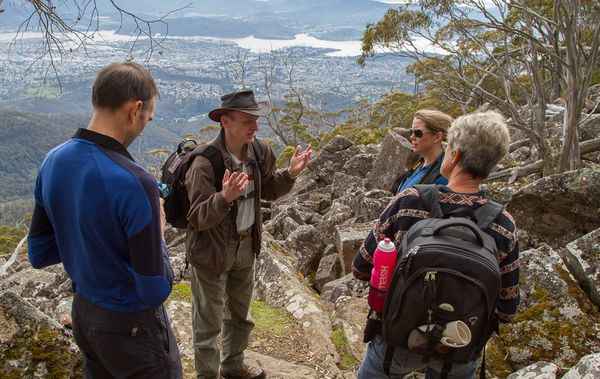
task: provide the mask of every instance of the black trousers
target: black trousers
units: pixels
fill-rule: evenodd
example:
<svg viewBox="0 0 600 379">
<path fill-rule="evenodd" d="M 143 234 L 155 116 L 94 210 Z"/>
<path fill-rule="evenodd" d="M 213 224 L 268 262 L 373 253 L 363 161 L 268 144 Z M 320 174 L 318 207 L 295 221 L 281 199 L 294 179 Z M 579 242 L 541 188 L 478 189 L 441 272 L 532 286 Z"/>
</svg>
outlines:
<svg viewBox="0 0 600 379">
<path fill-rule="evenodd" d="M 84 378 L 174 378 L 178 379 L 182 377 L 181 362 L 176 340 L 169 323 L 167 315 L 163 306 L 158 308 L 136 313 L 122 313 L 110 311 L 97 306 L 79 294 L 75 294 L 72 309 L 73 331 L 75 340 L 83 354 L 84 364 Z"/>
</svg>

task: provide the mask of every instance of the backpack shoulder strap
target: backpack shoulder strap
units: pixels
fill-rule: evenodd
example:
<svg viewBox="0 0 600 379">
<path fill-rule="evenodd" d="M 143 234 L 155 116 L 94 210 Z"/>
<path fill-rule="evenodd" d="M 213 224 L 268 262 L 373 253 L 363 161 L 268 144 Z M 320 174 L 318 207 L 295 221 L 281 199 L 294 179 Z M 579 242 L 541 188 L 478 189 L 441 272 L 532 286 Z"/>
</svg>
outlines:
<svg viewBox="0 0 600 379">
<path fill-rule="evenodd" d="M 477 221 L 478 219 L 478 225 L 480 229 L 484 229 L 488 227 L 492 222 L 503 210 L 504 206 L 494 201 L 488 199 L 487 203 L 481 206 L 474 211 Z"/>
<path fill-rule="evenodd" d="M 199 150 L 198 154 L 203 156 L 209 160 L 213 168 L 214 175 L 215 181 L 215 186 L 218 193 L 222 190 L 222 183 L 225 171 L 225 167 L 222 155 L 219 149 L 211 145 L 205 145 Z"/>
<path fill-rule="evenodd" d="M 261 152 L 261 151 L 257 138 L 254 138 L 252 145 L 255 160 L 259 170 L 262 168 L 264 162 L 264 158 Z"/>
<path fill-rule="evenodd" d="M 442 218 L 443 214 L 441 208 L 439 204 L 438 199 L 439 185 L 426 185 L 420 184 L 414 186 L 426 207 L 430 212 L 432 218 Z"/>
</svg>

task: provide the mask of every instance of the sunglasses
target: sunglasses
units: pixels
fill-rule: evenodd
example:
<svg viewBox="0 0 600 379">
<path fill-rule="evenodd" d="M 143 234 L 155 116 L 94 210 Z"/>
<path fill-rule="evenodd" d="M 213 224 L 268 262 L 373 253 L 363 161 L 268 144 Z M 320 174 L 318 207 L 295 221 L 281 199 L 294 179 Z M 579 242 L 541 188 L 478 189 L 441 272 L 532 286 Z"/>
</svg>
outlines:
<svg viewBox="0 0 600 379">
<path fill-rule="evenodd" d="M 424 131 L 420 129 L 415 129 L 411 128 L 410 131 L 411 131 L 411 135 L 413 135 L 417 138 L 422 138 L 425 133 L 434 134 L 436 134 L 436 132 L 426 131 Z"/>
</svg>

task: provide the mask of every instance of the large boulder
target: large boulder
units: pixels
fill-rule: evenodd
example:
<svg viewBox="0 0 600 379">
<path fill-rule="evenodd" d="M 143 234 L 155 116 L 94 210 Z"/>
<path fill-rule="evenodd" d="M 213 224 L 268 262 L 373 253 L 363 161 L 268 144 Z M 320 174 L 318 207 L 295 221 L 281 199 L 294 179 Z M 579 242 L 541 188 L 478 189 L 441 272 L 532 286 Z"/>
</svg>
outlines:
<svg viewBox="0 0 600 379">
<path fill-rule="evenodd" d="M 594 353 L 596 354 L 591 354 L 584 357 L 561 378 L 563 379 L 596 379 L 600 377 L 600 353 Z"/>
<path fill-rule="evenodd" d="M 353 143 L 344 137 L 337 135 L 323 147 L 322 150 L 317 153 L 315 157 L 310 160 L 307 166 L 307 170 L 318 182 L 326 184 L 331 184 L 335 173 L 342 171 L 345 164 L 355 155 L 356 151 L 349 150 Z"/>
<path fill-rule="evenodd" d="M 362 298 L 344 297 L 340 297 L 335 303 L 335 309 L 332 318 L 333 328 L 337 328 L 343 332 L 347 346 L 346 347 L 347 352 L 359 362 L 363 359 L 367 346 L 363 341 L 363 331 L 367 320 L 368 308 L 367 300 Z"/>
<path fill-rule="evenodd" d="M 338 258 L 337 254 L 335 253 L 333 245 L 329 245 L 326 251 L 333 251 L 333 253 L 324 256 L 319 263 L 315 279 L 315 288 L 320 292 L 325 284 L 339 278 L 341 271 L 341 265 Z"/>
<path fill-rule="evenodd" d="M 362 244 L 367 235 L 372 229 L 374 224 L 369 222 L 365 223 L 349 224 L 336 225 L 335 229 L 335 244 L 340 262 L 342 267 L 342 273 L 347 274 L 352 272 L 352 263 L 357 251 Z"/>
<path fill-rule="evenodd" d="M 299 277 L 295 269 L 297 259 L 270 236 L 264 232 L 261 253 L 258 258 L 256 265 L 256 278 L 255 287 L 256 295 L 270 306 L 283 308 L 289 313 L 301 324 L 307 340 L 310 344 L 309 348 L 315 356 L 316 360 L 320 362 L 320 367 L 324 368 L 332 377 L 339 378 L 343 375 L 336 364 L 339 360 L 339 356 L 331 338 L 324 338 L 324 336 L 331 336 L 332 330 L 331 322 L 324 309 L 318 297 L 314 296 L 314 291 L 303 281 Z"/>
<path fill-rule="evenodd" d="M 365 298 L 368 294 L 368 283 L 357 279 L 351 273 L 324 285 L 321 294 L 321 298 L 329 302 L 334 303 L 341 297 L 345 296 L 352 297 L 360 297 Z"/>
<path fill-rule="evenodd" d="M 342 224 L 352 217 L 352 209 L 341 200 L 339 198 L 338 200 L 334 200 L 332 204 L 325 215 L 323 215 L 322 221 L 315 226 L 323 238 L 323 242 L 328 243 L 333 242 L 335 229 L 338 225 Z"/>
<path fill-rule="evenodd" d="M 345 163 L 341 170 L 348 175 L 364 178 L 371 172 L 375 158 L 375 154 L 363 153 L 359 153 L 351 157 L 349 161 Z"/>
<path fill-rule="evenodd" d="M 290 233 L 286 240 L 284 245 L 286 249 L 296 255 L 298 262 L 297 270 L 305 275 L 316 271 L 323 253 L 325 246 L 321 240 L 318 231 L 311 225 L 301 225 Z"/>
<path fill-rule="evenodd" d="M 600 112 L 596 113 L 598 114 L 593 114 L 586 117 L 584 121 L 580 124 L 580 128 L 579 132 L 581 141 L 585 141 L 593 139 L 600 137 Z"/>
<path fill-rule="evenodd" d="M 595 305 L 600 309 L 600 229 L 597 229 L 570 243 L 563 249 L 559 250 L 559 252 L 569 270 L 577 280 L 580 286 Z"/>
<path fill-rule="evenodd" d="M 365 192 L 366 179 L 355 176 L 349 175 L 342 172 L 337 172 L 333 174 L 332 189 L 332 198 L 337 199 L 343 196 L 351 195 L 352 196 L 356 196 L 360 194 Z"/>
<path fill-rule="evenodd" d="M 414 154 L 411 149 L 412 145 L 401 133 L 400 129 L 391 129 L 385 137 L 381 144 L 381 149 L 379 154 L 373 165 L 373 168 L 369 176 L 367 185 L 369 189 L 378 188 L 395 193 L 399 182 L 398 178 L 412 166 L 414 159 Z"/>
<path fill-rule="evenodd" d="M 535 364 L 528 366 L 509 375 L 506 379 L 556 379 L 559 368 L 555 364 L 546 362 L 536 362 Z"/>
<path fill-rule="evenodd" d="M 586 234 L 600 227 L 600 213 L 598 209 L 600 202 L 600 170 L 589 168 L 567 172 L 542 178 L 523 188 L 513 195 L 507 206 L 516 221 L 518 228 L 524 231 L 521 240 L 525 247 L 534 247 L 546 243 L 555 248 L 559 248 L 581 236 Z"/>
<path fill-rule="evenodd" d="M 57 378 L 82 377 L 82 359 L 77 347 L 73 342 L 73 338 L 69 331 L 14 293 L 8 290 L 0 294 L 0 378 L 29 378 L 40 377 Z"/>
<path fill-rule="evenodd" d="M 47 315 L 52 316 L 58 304 L 62 298 L 72 296 L 72 287 L 70 281 L 63 269 L 62 265 L 57 265 L 41 270 L 30 268 L 26 268 L 4 278 L 0 282 L 0 291 L 8 290 L 21 298 L 25 298 L 28 302 Z"/>
<path fill-rule="evenodd" d="M 600 350 L 600 340 L 598 336 L 600 332 L 599 315 L 597 311 L 569 273 L 556 252 L 548 246 L 543 246 L 538 249 L 533 249 L 523 252 L 520 259 L 521 276 L 520 289 L 521 301 L 517 315 L 512 323 L 501 326 L 499 338 L 494 338 L 486 353 L 490 359 L 490 370 L 495 375 L 503 377 L 534 362 L 541 361 L 549 362 L 561 367 L 569 367 L 577 363 L 581 357 Z"/>
<path fill-rule="evenodd" d="M 390 192 L 379 189 L 372 189 L 374 190 L 365 191 L 351 197 L 348 202 L 353 214 L 359 222 L 366 222 L 377 219 L 390 202 L 394 199 L 394 195 Z"/>
<path fill-rule="evenodd" d="M 301 225 L 295 219 L 291 217 L 285 212 L 281 212 L 271 219 L 264 224 L 263 231 L 268 233 L 278 240 L 284 240 L 295 230 Z"/>
<path fill-rule="evenodd" d="M 301 204 L 306 208 L 321 215 L 325 214 L 327 210 L 331 205 L 332 199 L 332 194 L 331 186 L 328 186 L 321 189 L 314 190 L 297 196 L 297 202 Z"/>
</svg>

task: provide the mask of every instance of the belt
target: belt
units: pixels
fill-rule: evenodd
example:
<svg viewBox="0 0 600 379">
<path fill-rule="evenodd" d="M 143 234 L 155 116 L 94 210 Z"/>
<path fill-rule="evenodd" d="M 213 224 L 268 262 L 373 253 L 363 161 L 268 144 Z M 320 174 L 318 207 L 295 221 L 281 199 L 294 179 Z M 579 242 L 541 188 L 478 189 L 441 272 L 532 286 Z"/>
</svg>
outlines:
<svg viewBox="0 0 600 379">
<path fill-rule="evenodd" d="M 245 239 L 251 236 L 252 227 L 249 228 L 239 233 L 239 239 L 240 241 Z"/>
</svg>

